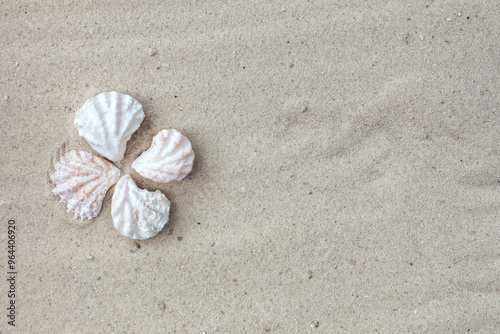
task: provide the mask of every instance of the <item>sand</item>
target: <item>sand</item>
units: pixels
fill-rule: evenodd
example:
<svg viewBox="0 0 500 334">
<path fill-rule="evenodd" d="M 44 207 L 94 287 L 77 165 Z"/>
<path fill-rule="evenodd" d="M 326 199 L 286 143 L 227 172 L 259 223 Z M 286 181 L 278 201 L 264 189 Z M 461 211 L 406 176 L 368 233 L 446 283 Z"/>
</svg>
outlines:
<svg viewBox="0 0 500 334">
<path fill-rule="evenodd" d="M 500 333 L 500 43 L 500 5 L 495 1 L 213 1 L 51 1 L 43 2 L 6 0 L 0 3 L 0 76 L 1 181 L 0 196 L 2 277 L 7 276 L 7 220 L 16 221 L 16 327 L 7 325 L 8 281 L 1 278 L 1 333 L 476 333 Z M 132 95 L 142 103 L 147 117 L 127 146 L 126 158 L 116 165 L 142 188 L 161 191 L 173 202 L 169 225 L 155 238 L 137 242 L 121 237 L 113 226 L 109 209 L 114 187 L 107 193 L 101 213 L 92 223 L 80 224 L 52 194 L 48 174 L 60 154 L 72 148 L 94 152 L 73 126 L 74 114 L 87 98 L 112 90 Z M 192 141 L 196 156 L 194 171 L 182 182 L 158 185 L 141 177 L 130 168 L 132 161 L 150 145 L 153 136 L 163 128 L 177 128 Z"/>
</svg>

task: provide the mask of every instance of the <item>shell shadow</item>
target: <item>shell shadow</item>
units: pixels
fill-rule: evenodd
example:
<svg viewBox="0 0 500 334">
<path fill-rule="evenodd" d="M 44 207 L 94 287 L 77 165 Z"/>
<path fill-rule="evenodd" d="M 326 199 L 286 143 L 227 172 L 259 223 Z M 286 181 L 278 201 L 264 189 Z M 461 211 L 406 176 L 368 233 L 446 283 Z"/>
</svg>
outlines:
<svg viewBox="0 0 500 334">
<path fill-rule="evenodd" d="M 151 143 L 153 136 L 153 125 L 154 113 L 144 112 L 145 116 L 138 129 L 138 130 L 133 133 L 130 139 L 127 143 L 124 159 L 117 163 L 120 169 L 128 171 L 128 167 L 130 167 L 132 163 L 142 152 L 148 148 Z M 144 105 L 142 101 L 139 102 Z"/>
<path fill-rule="evenodd" d="M 63 142 L 55 151 L 53 155 L 51 155 L 50 159 L 51 160 L 46 163 L 48 164 L 46 174 L 46 182 L 48 189 L 49 187 L 50 192 L 52 192 L 53 184 L 50 177 L 55 171 L 55 165 L 61 158 L 69 149 L 68 146 L 68 142 Z"/>
<path fill-rule="evenodd" d="M 180 182 L 187 181 L 191 181 L 196 177 L 201 175 L 200 171 L 206 169 L 203 169 L 205 161 L 202 148 L 198 146 L 199 141 L 198 140 L 198 135 L 187 132 L 185 135 L 190 141 L 192 145 L 193 151 L 195 156 L 191 172 Z"/>
</svg>

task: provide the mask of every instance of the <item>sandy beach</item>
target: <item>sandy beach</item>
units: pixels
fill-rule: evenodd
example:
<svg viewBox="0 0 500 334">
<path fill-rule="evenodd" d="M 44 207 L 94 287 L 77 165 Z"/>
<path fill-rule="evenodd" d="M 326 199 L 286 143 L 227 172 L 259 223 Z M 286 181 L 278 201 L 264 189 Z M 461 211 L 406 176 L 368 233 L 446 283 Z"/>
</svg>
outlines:
<svg viewBox="0 0 500 334">
<path fill-rule="evenodd" d="M 44 2 L 4 0 L 0 5 L 0 81 L 1 177 L 0 200 L 2 267 L 0 333 L 500 333 L 500 4 L 496 1 L 362 1 L 48 1 Z M 109 90 L 129 94 L 143 104 L 145 119 L 128 143 L 124 159 L 115 164 L 123 175 L 130 174 L 139 187 L 164 193 L 172 204 L 169 223 L 158 236 L 138 242 L 124 237 L 115 230 L 111 215 L 112 187 L 106 195 L 99 216 L 88 223 L 76 220 L 51 192 L 50 174 L 61 155 L 74 148 L 97 154 L 73 126 L 75 114 L 87 99 Z M 161 129 L 178 129 L 191 140 L 196 156 L 193 170 L 183 181 L 159 184 L 138 175 L 130 166 Z M 15 266 L 8 264 L 9 220 L 15 224 Z M 9 324 L 9 304 L 15 300 L 15 326 Z M 12 285 L 8 278 L 15 275 L 15 297 L 8 297 Z"/>
</svg>

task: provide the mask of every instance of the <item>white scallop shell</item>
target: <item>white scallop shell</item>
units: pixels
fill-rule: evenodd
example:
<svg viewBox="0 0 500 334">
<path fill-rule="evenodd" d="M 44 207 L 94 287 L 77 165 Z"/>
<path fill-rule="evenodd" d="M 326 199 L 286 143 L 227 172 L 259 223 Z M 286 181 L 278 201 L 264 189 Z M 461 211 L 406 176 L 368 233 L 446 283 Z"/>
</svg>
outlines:
<svg viewBox="0 0 500 334">
<path fill-rule="evenodd" d="M 134 161 L 131 167 L 144 177 L 160 183 L 166 183 L 174 180 L 179 181 L 191 172 L 195 155 L 192 148 L 191 142 L 177 130 L 173 129 L 169 130 L 161 130 L 153 139 L 152 146 Z"/>
<path fill-rule="evenodd" d="M 119 180 L 120 170 L 108 161 L 84 151 L 79 151 L 73 150 L 66 153 L 55 165 L 55 171 L 50 177 L 52 181 L 56 186 L 52 191 L 56 196 L 61 198 L 60 202 L 67 203 L 68 212 L 75 212 L 75 218 L 87 219 L 90 220 L 97 216 L 101 210 L 102 202 L 108 189 Z"/>
<path fill-rule="evenodd" d="M 129 175 L 125 175 L 120 179 L 115 188 L 112 200 L 112 216 L 115 227 L 120 234 L 129 238 L 143 240 L 155 236 L 160 232 L 168 221 L 170 207 L 170 203 L 166 196 L 159 191 L 151 192 L 137 187 L 135 183 Z"/>
<path fill-rule="evenodd" d="M 105 92 L 87 100 L 81 108 L 76 112 L 74 123 L 81 137 L 84 137 L 94 150 L 112 161 L 119 161 L 123 159 L 127 142 L 131 136 L 139 127 L 145 116 L 142 105 L 136 100 L 128 95 L 115 92 Z"/>
</svg>

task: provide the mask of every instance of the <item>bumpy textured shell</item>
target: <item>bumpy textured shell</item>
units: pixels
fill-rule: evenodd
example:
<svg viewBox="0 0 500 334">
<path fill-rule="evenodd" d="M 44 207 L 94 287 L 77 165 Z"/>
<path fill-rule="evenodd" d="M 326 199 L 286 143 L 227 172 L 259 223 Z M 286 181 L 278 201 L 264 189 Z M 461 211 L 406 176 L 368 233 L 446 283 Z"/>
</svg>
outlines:
<svg viewBox="0 0 500 334">
<path fill-rule="evenodd" d="M 94 150 L 112 161 L 119 161 L 123 159 L 127 142 L 131 136 L 139 127 L 144 118 L 143 106 L 131 96 L 115 92 L 105 92 L 87 100 L 84 104 L 78 111 L 75 116 L 74 124 L 78 131 L 80 136 L 84 137 Z"/>
<path fill-rule="evenodd" d="M 66 153 L 55 165 L 55 171 L 50 177 L 52 181 L 56 186 L 52 191 L 56 196 L 61 198 L 60 202 L 67 204 L 68 212 L 75 212 L 75 218 L 87 219 L 90 220 L 97 216 L 101 210 L 102 202 L 108 189 L 119 180 L 120 170 L 111 163 L 101 158 L 84 151 L 79 151 L 73 150 Z"/>
<path fill-rule="evenodd" d="M 160 191 L 152 192 L 138 188 L 135 183 L 129 175 L 125 175 L 119 181 L 116 186 L 112 200 L 112 214 L 114 225 L 118 232 L 124 236 L 133 239 L 146 239 L 157 235 L 163 228 L 168 221 L 170 206 L 170 202 Z"/>
<path fill-rule="evenodd" d="M 173 129 L 169 130 L 161 130 L 153 139 L 152 146 L 134 161 L 131 167 L 144 177 L 160 183 L 167 183 L 174 180 L 179 181 L 191 172 L 195 155 L 192 148 L 191 142 L 177 130 Z"/>
</svg>

